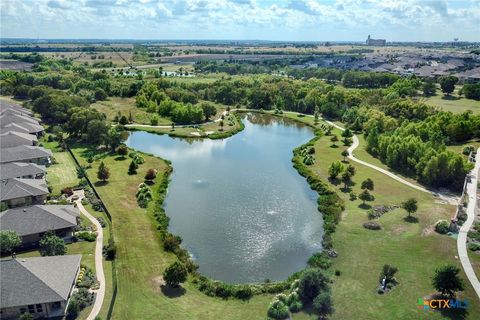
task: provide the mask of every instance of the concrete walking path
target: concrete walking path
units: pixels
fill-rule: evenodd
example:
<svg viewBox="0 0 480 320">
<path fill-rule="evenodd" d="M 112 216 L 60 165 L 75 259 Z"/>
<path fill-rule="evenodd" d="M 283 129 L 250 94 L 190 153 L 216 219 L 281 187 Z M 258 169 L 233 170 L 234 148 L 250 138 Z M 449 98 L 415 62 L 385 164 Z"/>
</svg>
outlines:
<svg viewBox="0 0 480 320">
<path fill-rule="evenodd" d="M 83 206 L 81 202 L 83 194 L 76 202 L 77 206 L 82 214 L 88 218 L 97 228 L 97 234 L 95 252 L 95 263 L 96 277 L 99 284 L 99 288 L 96 292 L 96 298 L 92 310 L 86 320 L 94 320 L 99 313 L 102 307 L 105 295 L 105 278 L 103 266 L 103 231 L 102 227 L 96 218 L 89 213 Z"/>
<path fill-rule="evenodd" d="M 477 295 L 480 300 L 480 283 L 474 271 L 468 256 L 467 245 L 467 234 L 474 222 L 477 203 L 477 188 L 480 166 L 480 148 L 478 148 L 476 156 L 475 168 L 470 172 L 470 182 L 467 183 L 466 190 L 466 194 L 468 197 L 468 204 L 466 212 L 468 217 L 460 229 L 457 240 L 457 248 L 460 261 L 465 272 Z"/>
</svg>

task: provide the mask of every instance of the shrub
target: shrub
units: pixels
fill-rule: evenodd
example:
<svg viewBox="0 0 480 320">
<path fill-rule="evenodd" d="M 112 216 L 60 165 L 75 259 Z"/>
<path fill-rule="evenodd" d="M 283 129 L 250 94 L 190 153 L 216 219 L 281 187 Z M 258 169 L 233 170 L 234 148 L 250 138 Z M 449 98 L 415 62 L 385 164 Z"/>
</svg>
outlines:
<svg viewBox="0 0 480 320">
<path fill-rule="evenodd" d="M 470 244 L 468 246 L 469 250 L 474 251 L 479 251 L 480 249 L 480 243 L 468 243 Z"/>
<path fill-rule="evenodd" d="M 128 149 L 126 145 L 123 144 L 121 145 L 117 148 L 117 152 L 119 156 L 125 157 L 128 153 Z"/>
<path fill-rule="evenodd" d="M 323 269 L 327 269 L 331 266 L 332 262 L 328 256 L 325 252 L 320 252 L 314 254 L 309 258 L 308 263 L 309 266 L 318 268 Z"/>
<path fill-rule="evenodd" d="M 316 314 L 324 316 L 330 314 L 334 313 L 333 303 L 331 297 L 330 291 L 326 291 L 322 292 L 316 296 L 313 302 L 313 309 Z"/>
<path fill-rule="evenodd" d="M 167 233 L 165 236 L 163 241 L 164 249 L 169 252 L 174 252 L 180 245 L 182 241 L 182 238 L 179 236 L 171 234 L 172 233 Z"/>
<path fill-rule="evenodd" d="M 351 192 L 350 191 L 349 196 L 350 201 L 355 201 L 357 198 L 357 194 L 355 192 Z"/>
<path fill-rule="evenodd" d="M 270 318 L 277 319 L 285 319 L 289 317 L 289 311 L 287 306 L 282 302 L 278 300 L 274 300 L 270 305 L 267 313 Z"/>
<path fill-rule="evenodd" d="M 135 174 L 137 173 L 138 165 L 135 161 L 136 160 L 132 160 L 129 166 L 128 170 L 128 174 L 131 175 Z"/>
<path fill-rule="evenodd" d="M 341 271 L 337 269 L 336 268 L 335 273 L 336 276 L 340 276 L 341 275 Z"/>
<path fill-rule="evenodd" d="M 69 196 L 68 197 L 73 195 L 73 192 L 72 188 L 68 187 L 64 188 L 61 191 L 61 193 L 67 195 L 65 196 Z"/>
<path fill-rule="evenodd" d="M 307 303 L 312 302 L 315 297 L 321 292 L 329 289 L 328 285 L 329 281 L 328 277 L 324 274 L 322 270 L 318 269 L 307 269 L 302 275 L 299 282 L 298 292 L 302 301 Z"/>
<path fill-rule="evenodd" d="M 441 234 L 447 234 L 449 230 L 449 223 L 447 221 L 443 220 L 441 221 L 439 221 L 435 226 L 435 231 Z"/>
<path fill-rule="evenodd" d="M 244 300 L 248 300 L 253 296 L 253 292 L 251 287 L 248 285 L 242 285 L 236 287 L 233 293 L 233 296 L 238 299 Z"/>
<path fill-rule="evenodd" d="M 370 230 L 380 230 L 381 228 L 380 224 L 378 222 L 374 221 L 368 221 L 363 223 L 363 227 Z"/>
<path fill-rule="evenodd" d="M 79 232 L 76 234 L 78 238 L 82 239 L 86 241 L 91 242 L 95 241 L 97 236 L 96 235 L 96 234 L 91 232 L 85 231 L 81 231 L 83 232 Z"/>
<path fill-rule="evenodd" d="M 154 180 L 156 177 L 157 171 L 154 169 L 148 169 L 148 170 L 145 176 L 145 180 L 150 181 Z"/>
<path fill-rule="evenodd" d="M 186 267 L 181 263 L 177 261 L 170 265 L 166 268 L 163 274 L 163 278 L 167 284 L 168 285 L 172 287 L 178 287 L 180 283 L 182 283 L 186 281 L 188 273 Z"/>
<path fill-rule="evenodd" d="M 116 256 L 116 250 L 117 250 L 115 242 L 113 238 L 111 237 L 109 240 L 107 245 L 105 247 L 104 245 L 104 250 L 105 256 L 107 260 L 114 260 Z"/>
</svg>

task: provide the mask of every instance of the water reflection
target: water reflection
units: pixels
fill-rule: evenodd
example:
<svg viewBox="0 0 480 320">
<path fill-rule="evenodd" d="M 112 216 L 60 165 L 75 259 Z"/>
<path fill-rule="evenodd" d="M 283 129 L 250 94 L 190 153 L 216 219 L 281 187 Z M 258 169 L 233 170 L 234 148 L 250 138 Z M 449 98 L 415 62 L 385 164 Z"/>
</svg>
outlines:
<svg viewBox="0 0 480 320">
<path fill-rule="evenodd" d="M 317 196 L 308 186 L 304 178 L 298 175 L 291 163 L 292 149 L 310 139 L 313 135 L 309 128 L 288 120 L 257 113 L 244 115 L 245 130 L 225 140 L 188 140 L 155 135 L 144 132 L 133 132 L 127 142 L 129 146 L 145 152 L 156 154 L 173 162 L 174 171 L 165 203 L 166 214 L 170 216 L 170 231 L 184 238 L 184 244 L 200 265 L 200 272 L 213 278 L 233 283 L 262 281 L 267 278 L 274 280 L 280 280 L 303 268 L 309 256 L 321 247 L 322 221 L 316 207 Z"/>
</svg>

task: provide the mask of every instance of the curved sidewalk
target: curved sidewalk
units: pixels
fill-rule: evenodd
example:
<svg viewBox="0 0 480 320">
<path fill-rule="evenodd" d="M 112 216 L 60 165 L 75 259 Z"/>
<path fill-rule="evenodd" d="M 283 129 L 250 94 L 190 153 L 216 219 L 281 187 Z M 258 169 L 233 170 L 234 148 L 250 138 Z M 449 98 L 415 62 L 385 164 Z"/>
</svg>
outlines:
<svg viewBox="0 0 480 320">
<path fill-rule="evenodd" d="M 468 196 L 468 204 L 466 212 L 468 217 L 467 219 L 460 229 L 457 240 L 457 248 L 460 261 L 469 281 L 472 285 L 480 300 L 480 283 L 474 271 L 468 255 L 467 246 L 467 234 L 474 222 L 477 203 L 477 188 L 480 166 L 480 147 L 477 151 L 475 167 L 470 174 L 471 179 L 466 186 L 466 193 Z"/>
<path fill-rule="evenodd" d="M 99 282 L 99 288 L 96 292 L 96 297 L 95 302 L 87 320 L 94 320 L 99 313 L 102 307 L 105 295 L 105 278 L 103 266 L 103 231 L 102 227 L 96 218 L 89 213 L 83 206 L 81 202 L 82 196 L 76 202 L 77 206 L 82 214 L 88 218 L 97 228 L 97 234 L 95 252 L 95 265 L 97 281 Z"/>
</svg>

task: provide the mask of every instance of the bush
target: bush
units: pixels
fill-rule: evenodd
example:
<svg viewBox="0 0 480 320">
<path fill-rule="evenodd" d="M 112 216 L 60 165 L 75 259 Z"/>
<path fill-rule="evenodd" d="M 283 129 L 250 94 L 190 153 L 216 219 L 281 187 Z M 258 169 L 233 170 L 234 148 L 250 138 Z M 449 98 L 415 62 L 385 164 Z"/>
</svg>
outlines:
<svg viewBox="0 0 480 320">
<path fill-rule="evenodd" d="M 278 300 L 274 300 L 270 305 L 267 313 L 270 318 L 277 319 L 285 319 L 289 317 L 289 311 L 287 306 L 282 302 Z"/>
<path fill-rule="evenodd" d="M 85 231 L 80 232 L 76 233 L 77 237 L 86 241 L 90 242 L 94 242 L 96 239 L 96 234 L 91 232 Z"/>
<path fill-rule="evenodd" d="M 333 303 L 331 297 L 331 295 L 329 291 L 325 291 L 320 293 L 320 294 L 316 296 L 313 302 L 313 309 L 316 314 L 324 316 L 330 314 L 334 313 Z"/>
<path fill-rule="evenodd" d="M 253 292 L 250 286 L 248 285 L 242 285 L 237 287 L 236 287 L 233 293 L 233 296 L 238 299 L 244 300 L 248 300 L 253 296 Z"/>
<path fill-rule="evenodd" d="M 107 245 L 105 246 L 104 247 L 104 253 L 107 260 L 114 260 L 116 256 L 116 249 L 117 251 L 116 245 L 113 238 L 111 237 L 109 240 Z"/>
<path fill-rule="evenodd" d="M 61 193 L 67 195 L 65 196 L 69 197 L 73 195 L 73 191 L 72 188 L 68 187 L 64 188 L 61 191 Z"/>
<path fill-rule="evenodd" d="M 186 267 L 181 263 L 177 261 L 170 265 L 166 268 L 163 274 L 163 278 L 167 284 L 168 285 L 172 287 L 178 287 L 180 283 L 182 283 L 186 281 L 188 273 Z"/>
<path fill-rule="evenodd" d="M 468 246 L 469 250 L 474 251 L 479 251 L 480 249 L 480 243 L 468 243 L 470 244 Z"/>
<path fill-rule="evenodd" d="M 341 271 L 337 269 L 336 271 L 335 269 L 335 274 L 336 276 L 340 276 L 341 275 Z"/>
<path fill-rule="evenodd" d="M 117 149 L 117 152 L 120 156 L 125 157 L 128 153 L 128 147 L 125 145 L 124 144 L 120 145 Z"/>
<path fill-rule="evenodd" d="M 309 266 L 322 269 L 328 269 L 331 265 L 332 263 L 328 255 L 324 252 L 320 252 L 314 254 L 309 258 L 308 263 Z"/>
<path fill-rule="evenodd" d="M 302 275 L 299 282 L 298 292 L 302 301 L 306 303 L 312 302 L 313 300 L 319 293 L 329 289 L 328 285 L 329 281 L 328 277 L 324 274 L 322 270 L 318 269 L 307 269 Z"/>
<path fill-rule="evenodd" d="M 179 248 L 182 241 L 182 239 L 180 236 L 174 235 L 170 233 L 167 233 L 163 241 L 164 249 L 168 252 L 174 252 Z"/>
<path fill-rule="evenodd" d="M 150 181 L 154 180 L 156 177 L 157 171 L 154 169 L 148 169 L 148 170 L 145 176 L 145 180 Z"/>
<path fill-rule="evenodd" d="M 435 231 L 441 234 L 447 234 L 449 230 L 449 223 L 447 221 L 443 220 L 439 222 L 435 225 Z"/>
<path fill-rule="evenodd" d="M 380 224 L 378 222 L 374 221 L 368 221 L 364 223 L 363 222 L 363 227 L 370 230 L 380 230 L 381 228 Z"/>
</svg>

